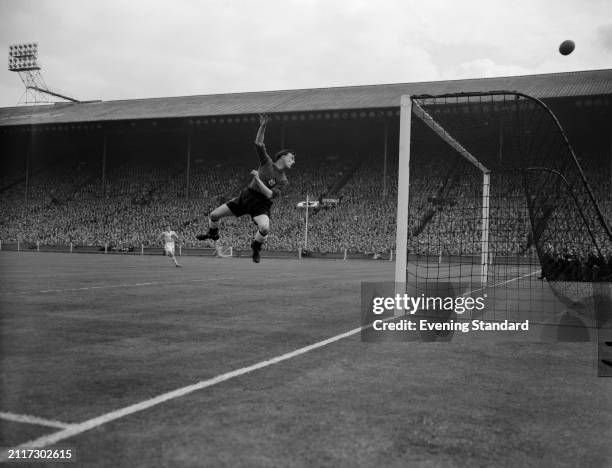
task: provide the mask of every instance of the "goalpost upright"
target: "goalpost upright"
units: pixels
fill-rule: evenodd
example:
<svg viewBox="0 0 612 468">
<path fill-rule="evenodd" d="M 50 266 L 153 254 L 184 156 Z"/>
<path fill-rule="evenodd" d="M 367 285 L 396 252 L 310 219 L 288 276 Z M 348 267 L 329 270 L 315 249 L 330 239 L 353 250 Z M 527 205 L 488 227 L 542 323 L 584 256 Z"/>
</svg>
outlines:
<svg viewBox="0 0 612 468">
<path fill-rule="evenodd" d="M 395 279 L 396 288 L 405 288 L 406 279 L 408 227 L 409 185 L 409 172 L 411 133 L 412 101 L 409 95 L 403 95 L 401 99 L 400 122 L 399 147 L 398 188 L 396 242 Z M 406 291 L 396 291 L 396 293 L 402 293 Z"/>
</svg>

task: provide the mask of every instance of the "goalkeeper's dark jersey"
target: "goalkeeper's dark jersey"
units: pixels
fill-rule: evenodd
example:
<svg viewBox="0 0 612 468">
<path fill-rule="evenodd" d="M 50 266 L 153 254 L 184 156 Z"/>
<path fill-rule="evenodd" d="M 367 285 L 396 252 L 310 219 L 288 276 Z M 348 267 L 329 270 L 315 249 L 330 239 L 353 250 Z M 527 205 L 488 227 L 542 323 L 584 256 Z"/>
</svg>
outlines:
<svg viewBox="0 0 612 468">
<path fill-rule="evenodd" d="M 274 165 L 272 160 L 266 152 L 265 144 L 255 144 L 257 153 L 259 157 L 260 165 L 258 169 L 259 177 L 266 187 L 270 189 L 273 193 L 272 198 L 276 198 L 280 196 L 282 192 L 288 184 L 288 180 L 284 172 L 280 170 Z M 258 184 L 253 180 L 249 184 L 248 188 L 257 192 L 259 192 Z"/>
</svg>

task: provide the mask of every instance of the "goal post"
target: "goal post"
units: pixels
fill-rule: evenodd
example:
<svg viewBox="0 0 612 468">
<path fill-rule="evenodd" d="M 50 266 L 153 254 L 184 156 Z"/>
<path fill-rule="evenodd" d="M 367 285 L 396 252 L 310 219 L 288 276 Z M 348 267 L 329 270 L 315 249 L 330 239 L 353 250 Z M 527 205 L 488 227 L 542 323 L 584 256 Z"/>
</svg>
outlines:
<svg viewBox="0 0 612 468">
<path fill-rule="evenodd" d="M 595 291 L 594 283 L 612 283 L 612 234 L 595 195 L 559 121 L 544 102 L 516 91 L 494 91 L 436 95 L 401 96 L 400 107 L 395 274 L 396 292 L 414 291 L 427 293 L 428 285 L 448 284 L 456 294 L 489 293 L 490 312 L 498 319 L 526 319 L 544 322 L 564 314 L 575 315 L 588 324 L 601 323 L 602 316 L 612 319 L 610 312 L 594 311 Z"/>
<path fill-rule="evenodd" d="M 408 234 L 408 227 L 410 172 L 411 127 L 412 117 L 412 101 L 409 95 L 401 96 L 399 150 L 398 187 L 397 212 L 396 245 L 395 274 L 395 278 L 396 288 L 405 288 L 407 271 L 407 262 L 408 248 L 407 244 Z M 402 293 L 406 291 L 399 290 L 395 293 Z"/>
</svg>

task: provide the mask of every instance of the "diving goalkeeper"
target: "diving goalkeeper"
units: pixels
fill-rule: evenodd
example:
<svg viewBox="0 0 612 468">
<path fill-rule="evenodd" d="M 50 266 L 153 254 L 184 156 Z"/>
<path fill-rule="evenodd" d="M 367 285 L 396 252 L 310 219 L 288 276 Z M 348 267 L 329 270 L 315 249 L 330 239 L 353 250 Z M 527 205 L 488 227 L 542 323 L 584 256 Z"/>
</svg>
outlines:
<svg viewBox="0 0 612 468">
<path fill-rule="evenodd" d="M 255 142 L 255 147 L 259 160 L 259 168 L 251 171 L 252 179 L 247 187 L 243 189 L 239 196 L 216 208 L 209 215 L 209 231 L 205 234 L 200 234 L 195 237 L 199 240 L 211 240 L 215 241 L 219 239 L 219 222 L 223 217 L 249 215 L 257 227 L 257 231 L 251 244 L 252 258 L 255 263 L 260 263 L 260 252 L 270 230 L 270 218 L 273 199 L 281 196 L 283 189 L 289 184 L 284 171 L 292 168 L 295 162 L 295 154 L 292 150 L 284 149 L 276 153 L 273 160 L 268 154 L 264 142 L 265 131 L 269 118 L 264 115 L 260 115 L 260 123 Z"/>
</svg>

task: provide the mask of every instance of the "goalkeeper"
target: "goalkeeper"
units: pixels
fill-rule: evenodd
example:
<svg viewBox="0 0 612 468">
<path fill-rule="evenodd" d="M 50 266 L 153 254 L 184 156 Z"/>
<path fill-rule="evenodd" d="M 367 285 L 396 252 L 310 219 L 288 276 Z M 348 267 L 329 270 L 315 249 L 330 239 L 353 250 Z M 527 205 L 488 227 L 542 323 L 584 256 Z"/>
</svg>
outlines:
<svg viewBox="0 0 612 468">
<path fill-rule="evenodd" d="M 216 208 L 209 215 L 209 231 L 205 234 L 200 234 L 195 237 L 199 240 L 211 240 L 215 241 L 219 239 L 219 222 L 223 217 L 250 215 L 257 227 L 257 231 L 251 245 L 253 262 L 260 263 L 260 252 L 270 230 L 270 215 L 273 199 L 281 196 L 283 189 L 289 184 L 284 170 L 291 169 L 295 162 L 295 155 L 293 151 L 284 149 L 275 154 L 274 159 L 269 156 L 264 145 L 264 138 L 266 126 L 269 120 L 268 116 L 260 115 L 260 123 L 255 142 L 255 146 L 259 159 L 259 168 L 251 171 L 252 179 L 247 187 L 243 189 L 239 196 Z"/>
</svg>

